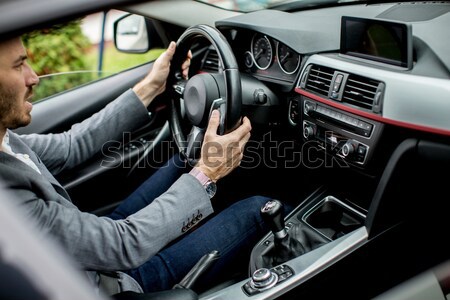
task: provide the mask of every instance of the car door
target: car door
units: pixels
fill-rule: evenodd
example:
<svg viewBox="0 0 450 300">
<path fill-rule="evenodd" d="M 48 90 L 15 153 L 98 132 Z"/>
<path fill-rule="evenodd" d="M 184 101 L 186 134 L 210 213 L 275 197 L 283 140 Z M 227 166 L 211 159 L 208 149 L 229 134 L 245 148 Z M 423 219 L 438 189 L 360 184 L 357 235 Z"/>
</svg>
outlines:
<svg viewBox="0 0 450 300">
<path fill-rule="evenodd" d="M 162 95 L 149 106 L 149 122 L 134 132 L 123 133 L 122 140 L 105 144 L 95 157 L 72 170 L 58 174 L 57 178 L 68 191 L 73 201 L 81 210 L 93 212 L 101 215 L 106 213 L 112 209 L 138 185 L 149 176 L 166 160 L 173 154 L 170 144 L 170 132 L 167 122 L 166 106 L 167 100 Z M 41 134 L 62 132 L 70 129 L 71 125 L 82 121 L 100 110 L 124 92 L 131 88 L 148 73 L 154 61 L 150 61 L 143 64 L 120 72 L 115 74 L 54 95 L 34 103 L 32 114 L 32 122 L 29 126 L 15 130 L 20 134 L 36 133 Z"/>
</svg>

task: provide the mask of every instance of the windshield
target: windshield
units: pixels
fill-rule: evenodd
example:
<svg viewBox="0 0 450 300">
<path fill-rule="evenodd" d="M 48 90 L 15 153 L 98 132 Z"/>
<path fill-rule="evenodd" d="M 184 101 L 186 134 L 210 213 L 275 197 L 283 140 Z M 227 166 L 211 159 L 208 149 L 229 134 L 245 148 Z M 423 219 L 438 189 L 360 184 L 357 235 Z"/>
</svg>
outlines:
<svg viewBox="0 0 450 300">
<path fill-rule="evenodd" d="M 293 10 L 296 10 L 308 8 L 312 8 L 317 6 L 332 5 L 337 5 L 342 3 L 359 2 L 363 2 L 363 0 L 197 0 L 197 1 L 205 3 L 221 8 L 234 11 L 244 12 L 248 12 L 265 9 Z"/>
</svg>

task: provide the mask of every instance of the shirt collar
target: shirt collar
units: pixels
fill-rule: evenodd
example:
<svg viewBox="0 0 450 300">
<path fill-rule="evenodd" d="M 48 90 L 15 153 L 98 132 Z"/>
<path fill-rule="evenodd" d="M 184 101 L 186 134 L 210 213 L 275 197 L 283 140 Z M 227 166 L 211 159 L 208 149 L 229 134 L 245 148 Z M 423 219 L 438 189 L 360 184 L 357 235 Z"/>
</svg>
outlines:
<svg viewBox="0 0 450 300">
<path fill-rule="evenodd" d="M 13 152 L 10 145 L 9 138 L 9 133 L 7 130 L 6 132 L 3 139 L 2 144 L 2 149 L 5 153 L 12 154 Z"/>
</svg>

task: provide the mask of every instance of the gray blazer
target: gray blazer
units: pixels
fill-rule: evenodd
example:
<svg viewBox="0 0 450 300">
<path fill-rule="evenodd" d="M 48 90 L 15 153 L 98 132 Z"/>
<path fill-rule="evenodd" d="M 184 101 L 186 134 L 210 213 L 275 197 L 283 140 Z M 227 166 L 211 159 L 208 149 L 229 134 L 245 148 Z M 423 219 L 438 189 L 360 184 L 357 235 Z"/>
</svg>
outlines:
<svg viewBox="0 0 450 300">
<path fill-rule="evenodd" d="M 10 145 L 15 153 L 28 154 L 41 171 L 42 175 L 14 157 L 0 151 L 0 178 L 5 182 L 6 186 L 16 194 L 27 214 L 37 220 L 39 228 L 53 235 L 70 255 L 85 269 L 109 271 L 133 269 L 141 265 L 170 242 L 181 235 L 183 226 L 194 215 L 201 214 L 204 218 L 213 212 L 209 198 L 199 181 L 189 174 L 182 175 L 169 190 L 146 207 L 124 220 L 113 220 L 80 211 L 71 201 L 69 195 L 53 176 L 64 170 L 71 169 L 99 152 L 105 141 L 120 140 L 123 132 L 133 130 L 148 121 L 148 113 L 133 91 L 129 90 L 99 112 L 81 123 L 75 125 L 67 132 L 56 134 L 41 135 L 33 134 L 20 136 L 10 131 Z"/>
</svg>

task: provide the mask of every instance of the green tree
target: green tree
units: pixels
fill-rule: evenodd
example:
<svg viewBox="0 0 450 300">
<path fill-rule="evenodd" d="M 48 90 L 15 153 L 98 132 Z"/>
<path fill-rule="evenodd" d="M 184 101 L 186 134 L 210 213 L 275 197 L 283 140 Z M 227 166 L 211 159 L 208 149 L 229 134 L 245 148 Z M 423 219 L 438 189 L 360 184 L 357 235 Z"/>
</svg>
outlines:
<svg viewBox="0 0 450 300">
<path fill-rule="evenodd" d="M 91 66 L 88 66 L 86 60 L 86 53 L 91 46 L 89 40 L 83 33 L 80 25 L 82 20 L 75 20 L 62 25 L 55 26 L 51 28 L 38 30 L 30 33 L 23 36 L 23 41 L 28 52 L 29 62 L 35 71 L 39 76 L 58 73 L 89 70 Z M 85 73 L 81 72 L 66 76 L 52 76 L 50 80 L 44 76 L 35 91 L 35 101 L 82 84 L 92 79 L 92 73 Z"/>
</svg>

